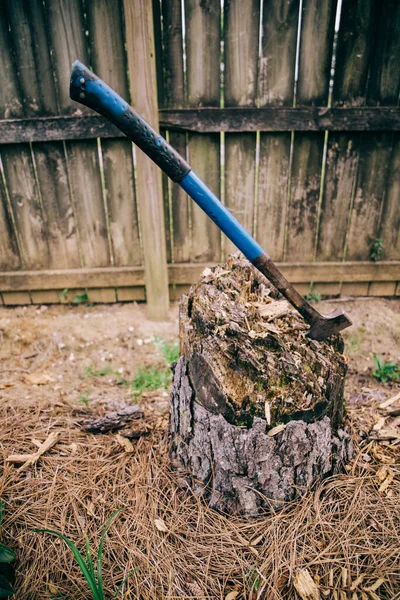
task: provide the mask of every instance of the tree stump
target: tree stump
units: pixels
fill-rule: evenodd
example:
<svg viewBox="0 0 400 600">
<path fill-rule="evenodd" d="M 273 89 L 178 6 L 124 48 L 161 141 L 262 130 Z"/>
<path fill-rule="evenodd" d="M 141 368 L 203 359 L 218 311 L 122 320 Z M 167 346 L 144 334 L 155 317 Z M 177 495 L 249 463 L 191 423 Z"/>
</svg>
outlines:
<svg viewBox="0 0 400 600">
<path fill-rule="evenodd" d="M 317 479 L 339 471 L 352 455 L 351 438 L 342 425 L 344 413 L 343 389 L 347 366 L 342 338 L 338 335 L 324 342 L 317 342 L 304 337 L 309 327 L 298 314 L 247 260 L 234 256 L 224 265 L 205 270 L 199 281 L 181 301 L 180 312 L 181 357 L 175 366 L 171 397 L 170 425 L 172 462 L 177 469 L 189 475 L 190 483 L 196 493 L 204 496 L 212 507 L 222 512 L 255 516 L 268 508 L 280 509 L 286 502 L 305 493 Z"/>
</svg>

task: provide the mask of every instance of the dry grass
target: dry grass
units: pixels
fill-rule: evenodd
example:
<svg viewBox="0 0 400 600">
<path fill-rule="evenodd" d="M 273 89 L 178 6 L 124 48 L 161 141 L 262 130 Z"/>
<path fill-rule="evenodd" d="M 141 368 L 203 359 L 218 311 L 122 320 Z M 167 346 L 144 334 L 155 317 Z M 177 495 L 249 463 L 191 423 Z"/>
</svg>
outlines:
<svg viewBox="0 0 400 600">
<path fill-rule="evenodd" d="M 93 436 L 84 434 L 75 426 L 71 413 L 50 405 L 28 406 L 21 401 L 21 406 L 3 405 L 0 411 L 0 446 L 3 459 L 12 453 L 33 452 L 32 438 L 43 441 L 51 431 L 60 430 L 60 441 L 34 466 L 22 472 L 6 462 L 0 480 L 0 496 L 4 501 L 4 539 L 18 550 L 18 575 L 16 599 L 39 600 L 50 597 L 54 585 L 69 599 L 88 600 L 88 591 L 70 553 L 62 542 L 46 534 L 33 532 L 34 527 L 50 527 L 63 532 L 82 548 L 85 532 L 96 549 L 104 523 L 116 508 L 123 508 L 107 535 L 105 546 L 104 583 L 110 598 L 117 585 L 131 569 L 137 568 L 121 597 L 147 599 L 198 598 L 224 599 L 231 590 L 238 590 L 237 599 L 267 598 L 272 599 L 297 598 L 292 582 L 297 568 L 307 568 L 318 584 L 323 598 L 392 598 L 399 591 L 400 537 L 400 485 L 398 477 L 393 480 L 386 493 L 378 493 L 380 483 L 375 475 L 380 465 L 372 452 L 370 463 L 365 463 L 365 453 L 372 449 L 371 443 L 358 454 L 348 474 L 326 480 L 300 501 L 293 503 L 277 514 L 270 514 L 256 521 L 228 518 L 213 511 L 184 489 L 184 480 L 169 470 L 166 431 L 155 430 L 152 435 L 134 442 L 135 452 L 126 454 L 113 435 Z M 384 580 L 376 592 L 360 592 L 380 579 Z M 154 519 L 163 519 L 168 532 L 158 531 Z M 350 587 L 361 574 L 363 579 L 353 592 Z M 394 451 L 384 448 L 387 461 L 395 456 Z M 397 475 L 400 471 L 390 464 Z"/>
</svg>

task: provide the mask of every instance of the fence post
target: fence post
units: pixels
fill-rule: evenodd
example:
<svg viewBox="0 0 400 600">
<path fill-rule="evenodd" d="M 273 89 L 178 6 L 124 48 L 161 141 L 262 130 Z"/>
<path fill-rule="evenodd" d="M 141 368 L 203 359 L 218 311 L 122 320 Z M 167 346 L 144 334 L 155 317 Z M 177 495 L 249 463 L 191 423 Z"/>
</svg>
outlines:
<svg viewBox="0 0 400 600">
<path fill-rule="evenodd" d="M 156 320 L 168 319 L 169 301 L 164 217 L 163 208 L 161 170 L 138 148 L 137 153 L 137 189 L 140 214 L 144 257 L 147 310 L 149 318 Z M 158 107 L 152 3 L 145 0 L 124 0 L 125 27 L 131 101 L 136 110 L 158 131 Z"/>
</svg>

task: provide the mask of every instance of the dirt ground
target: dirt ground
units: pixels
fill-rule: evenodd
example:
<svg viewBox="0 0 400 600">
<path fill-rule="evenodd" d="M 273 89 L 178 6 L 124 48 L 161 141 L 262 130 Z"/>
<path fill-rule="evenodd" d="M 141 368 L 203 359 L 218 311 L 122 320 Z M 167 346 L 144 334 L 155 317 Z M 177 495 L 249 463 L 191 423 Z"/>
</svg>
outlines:
<svg viewBox="0 0 400 600">
<path fill-rule="evenodd" d="M 0 496 L 4 501 L 4 539 L 20 550 L 16 598 L 42 599 L 50 597 L 55 584 L 70 598 L 85 598 L 83 584 L 78 582 L 69 589 L 65 577 L 74 566 L 67 553 L 62 555 L 65 565 L 46 557 L 46 540 L 31 542 L 33 527 L 48 525 L 58 529 L 65 528 L 80 539 L 83 529 L 81 515 L 65 517 L 62 496 L 57 498 L 56 474 L 73 463 L 77 445 L 82 460 L 104 461 L 109 465 L 120 456 L 126 466 L 129 459 L 143 475 L 147 463 L 146 485 L 152 476 L 154 490 L 161 489 L 157 507 L 186 504 L 178 484 L 168 472 L 168 460 L 165 436 L 168 420 L 168 393 L 162 389 L 133 397 L 130 382 L 143 365 L 165 370 L 166 363 L 153 339 L 156 335 L 171 343 L 178 338 L 178 304 L 172 305 L 168 322 L 152 322 L 147 319 L 145 305 L 131 304 L 0 308 L 0 409 L 2 421 L 0 428 L 0 451 L 4 461 L 10 454 L 35 451 L 34 438 L 41 442 L 54 427 L 62 429 L 62 447 L 17 477 L 15 465 L 5 462 L 0 474 Z M 360 438 L 365 437 L 372 428 L 376 404 L 396 394 L 400 389 L 399 383 L 379 383 L 372 375 L 374 353 L 400 363 L 400 300 L 367 298 L 340 301 L 353 320 L 354 326 L 344 333 L 349 364 L 346 391 L 350 417 L 357 411 L 353 429 Z M 147 575 L 140 581 L 134 576 L 136 587 L 123 593 L 125 598 L 225 598 L 231 593 L 229 600 L 245 598 L 296 598 L 292 583 L 296 558 L 275 562 L 276 573 L 268 579 L 262 566 L 254 567 L 269 584 L 253 586 L 251 553 L 241 581 L 234 564 L 221 564 L 219 577 L 207 556 L 195 560 L 193 568 L 199 569 L 199 580 L 193 575 L 180 575 L 186 570 L 184 544 L 176 542 L 180 549 L 180 557 L 163 569 L 158 562 L 147 564 Z M 144 418 L 138 426 L 134 451 L 125 455 L 113 436 L 89 436 L 80 432 L 77 423 L 82 419 L 117 409 L 134 401 L 144 409 Z M 92 520 L 91 539 L 98 540 L 99 529 L 110 513 L 112 506 L 102 506 L 101 518 L 95 515 L 100 498 L 111 491 L 100 476 L 89 484 L 97 486 L 98 494 L 85 501 L 75 491 L 74 511 L 84 510 Z M 387 568 L 380 567 L 378 558 L 374 558 L 375 570 L 369 567 L 367 579 L 372 584 L 382 575 L 387 583 L 384 593 L 370 591 L 358 596 L 356 587 L 353 596 L 345 590 L 341 596 L 322 594 L 334 598 L 390 598 L 397 591 L 398 575 L 390 557 Z M 201 544 L 220 544 L 220 557 L 224 556 L 223 536 L 218 539 L 218 528 L 213 519 L 193 498 L 192 513 L 210 520 L 214 528 L 202 533 Z M 357 565 L 332 560 L 333 569 L 324 572 L 332 581 L 344 576 L 343 569 L 359 571 Z M 34 551 L 40 553 L 42 566 L 48 561 L 48 573 L 38 573 Z M 64 485 L 78 486 L 77 478 L 86 474 L 72 471 L 71 480 L 65 475 Z M 338 307 L 338 302 L 325 302 L 318 305 L 322 313 Z M 387 461 L 398 477 L 399 470 L 393 466 L 393 446 Z M 161 527 L 156 533 L 160 548 L 164 544 Z M 156 467 L 149 468 L 148 461 L 158 464 L 160 469 L 159 482 Z M 149 552 L 142 549 L 136 560 L 140 562 Z M 398 527 L 398 511 L 391 524 L 387 528 Z M 363 469 L 371 461 L 364 450 Z M 355 486 L 355 470 L 346 484 Z M 383 554 L 386 542 L 384 536 L 375 544 L 381 544 Z M 45 485 L 40 495 L 33 482 Z M 200 584 L 212 572 L 213 582 Z M 58 548 L 53 540 L 47 540 L 47 547 Z M 115 502 L 125 502 L 115 491 Z M 141 499 L 141 510 L 146 511 L 146 500 Z M 146 589 L 146 593 L 133 593 L 132 589 Z M 148 527 L 137 521 L 137 530 Z M 32 479 L 32 494 L 30 496 L 28 480 Z M 315 501 L 310 496 L 303 506 Z M 57 466 L 55 455 L 63 457 Z M 113 571 L 112 577 L 118 581 L 118 574 Z"/>
</svg>

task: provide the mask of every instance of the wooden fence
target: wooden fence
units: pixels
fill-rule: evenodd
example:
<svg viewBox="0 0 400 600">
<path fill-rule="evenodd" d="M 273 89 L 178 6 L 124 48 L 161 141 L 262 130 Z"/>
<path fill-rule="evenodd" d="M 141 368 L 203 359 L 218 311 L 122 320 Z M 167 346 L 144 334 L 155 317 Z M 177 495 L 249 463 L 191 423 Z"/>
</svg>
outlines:
<svg viewBox="0 0 400 600">
<path fill-rule="evenodd" d="M 400 295 L 400 119 L 398 106 L 400 83 L 400 0 L 343 0 L 338 8 L 336 0 L 224 0 L 176 0 L 5 0 L 0 0 L 0 304 L 67 302 L 86 291 L 90 301 L 147 300 L 151 317 L 165 317 L 169 298 L 177 297 L 209 265 L 224 259 L 234 248 L 176 184 L 171 183 L 109 123 L 68 99 L 69 74 L 72 62 L 78 57 L 128 100 L 188 159 L 193 167 L 264 247 L 303 294 L 312 288 L 323 294 Z"/>
</svg>

